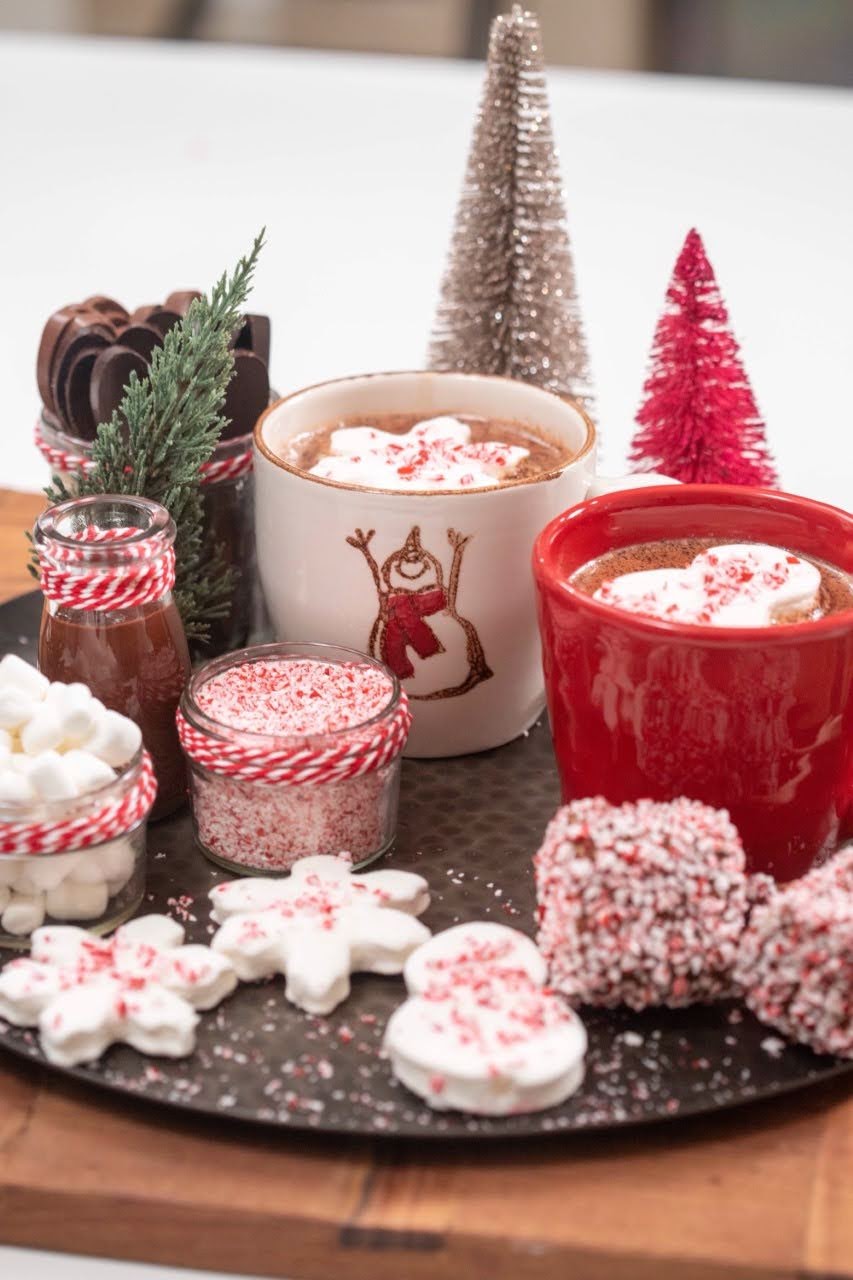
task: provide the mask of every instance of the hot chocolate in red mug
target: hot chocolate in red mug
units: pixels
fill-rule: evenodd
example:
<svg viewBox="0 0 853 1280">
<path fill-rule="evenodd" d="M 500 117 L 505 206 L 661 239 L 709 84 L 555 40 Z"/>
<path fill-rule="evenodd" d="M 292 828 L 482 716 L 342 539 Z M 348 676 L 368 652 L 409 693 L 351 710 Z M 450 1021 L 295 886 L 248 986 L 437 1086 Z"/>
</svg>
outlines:
<svg viewBox="0 0 853 1280">
<path fill-rule="evenodd" d="M 772 490 L 726 485 L 688 485 L 605 494 L 571 509 L 550 523 L 536 541 L 534 562 L 548 703 L 564 799 L 601 794 L 615 804 L 642 798 L 665 800 L 684 795 L 729 811 L 743 838 L 749 865 L 784 880 L 801 875 L 853 832 L 853 516 L 834 507 Z"/>
</svg>

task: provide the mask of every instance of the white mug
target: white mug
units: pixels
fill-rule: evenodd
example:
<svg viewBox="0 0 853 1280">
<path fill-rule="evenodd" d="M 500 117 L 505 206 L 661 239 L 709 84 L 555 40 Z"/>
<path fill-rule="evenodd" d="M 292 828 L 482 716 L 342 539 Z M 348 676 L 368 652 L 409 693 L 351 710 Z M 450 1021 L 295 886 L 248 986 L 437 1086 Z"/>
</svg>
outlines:
<svg viewBox="0 0 853 1280">
<path fill-rule="evenodd" d="M 531 563 L 534 538 L 554 516 L 593 493 L 663 481 L 647 474 L 609 480 L 594 476 L 596 436 L 593 424 L 579 407 L 563 397 L 526 384 L 498 377 L 436 372 L 395 372 L 341 378 L 300 390 L 273 403 L 255 427 L 256 529 L 259 573 L 278 640 L 324 642 L 366 651 L 392 666 L 410 697 L 413 723 L 406 754 L 417 757 L 454 756 L 496 747 L 518 736 L 536 721 L 545 703 Z M 282 459 L 291 436 L 341 420 L 389 413 L 415 414 L 423 418 L 452 413 L 518 421 L 568 445 L 572 456 L 562 466 L 529 480 L 477 490 L 391 491 L 340 483 L 306 474 Z"/>
</svg>

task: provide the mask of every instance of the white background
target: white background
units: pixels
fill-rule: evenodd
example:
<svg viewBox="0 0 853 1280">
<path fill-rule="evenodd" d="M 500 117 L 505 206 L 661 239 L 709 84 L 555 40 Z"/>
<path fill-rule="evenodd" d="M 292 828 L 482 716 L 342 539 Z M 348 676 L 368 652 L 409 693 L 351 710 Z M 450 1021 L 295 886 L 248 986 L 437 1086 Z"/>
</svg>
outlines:
<svg viewBox="0 0 853 1280">
<path fill-rule="evenodd" d="M 252 305 L 273 315 L 272 379 L 284 391 L 330 375 L 422 365 L 481 80 L 481 68 L 472 64 L 198 46 L 15 38 L 0 41 L 0 384 L 5 402 L 1 481 L 17 487 L 39 487 L 44 469 L 29 440 L 37 398 L 33 360 L 42 326 L 52 308 L 103 291 L 132 306 L 161 299 L 175 287 L 205 287 L 244 250 L 262 222 L 269 234 Z M 853 99 L 849 91 L 556 70 L 550 76 L 554 125 L 561 152 L 578 277 L 598 388 L 605 471 L 621 470 L 641 390 L 646 358 L 665 287 L 684 235 L 694 223 L 703 235 L 727 300 L 786 488 L 850 507 L 853 416 L 848 373 L 853 353 L 853 256 L 851 244 Z"/>
<path fill-rule="evenodd" d="M 37 400 L 33 365 L 42 324 L 56 306 L 101 291 L 131 306 L 160 299 L 177 287 L 205 287 L 246 248 L 262 223 L 269 231 L 252 307 L 273 315 L 273 381 L 283 391 L 332 375 L 422 365 L 481 79 L 481 68 L 467 64 L 204 47 L 39 40 L 25 37 L 0 40 L 0 388 L 4 403 L 0 484 L 39 488 L 44 468 L 30 441 Z M 853 416 L 849 373 L 853 354 L 853 164 L 853 96 L 847 91 L 557 71 L 550 78 L 554 126 L 561 153 L 578 277 L 598 389 L 605 470 L 621 469 L 641 389 L 646 357 L 667 281 L 686 230 L 699 227 L 719 277 L 787 489 L 850 507 Z M 73 1259 L 0 1247 L 0 1274 L 15 1280 L 157 1280 L 202 1274 Z"/>
</svg>

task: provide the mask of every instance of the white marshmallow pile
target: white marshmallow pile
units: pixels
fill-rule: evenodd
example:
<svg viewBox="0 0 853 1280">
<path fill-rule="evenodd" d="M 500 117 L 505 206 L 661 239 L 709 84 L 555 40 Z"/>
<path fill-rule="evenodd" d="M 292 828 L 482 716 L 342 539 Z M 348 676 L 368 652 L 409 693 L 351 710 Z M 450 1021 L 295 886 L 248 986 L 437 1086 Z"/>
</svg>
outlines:
<svg viewBox="0 0 853 1280">
<path fill-rule="evenodd" d="M 322 458 L 309 470 L 311 474 L 343 483 L 397 490 L 416 489 L 430 490 L 490 487 L 508 478 L 529 453 L 526 448 L 493 441 L 472 442 L 470 426 L 454 417 L 446 415 L 416 423 L 407 433 L 391 433 L 366 425 L 339 428 L 330 434 L 330 453 Z"/>
<path fill-rule="evenodd" d="M 52 682 L 16 654 L 8 654 L 0 660 L 0 808 L 6 821 L 27 821 L 27 808 L 45 802 L 71 801 L 106 786 L 141 747 L 142 735 L 135 722 L 105 707 L 84 684 Z M 135 858 L 131 840 L 122 837 L 95 848 L 58 855 L 0 855 L 0 930 L 16 936 L 28 935 L 42 924 L 46 915 L 62 920 L 93 920 L 104 914 L 109 899 L 125 886 L 133 873 Z"/>
<path fill-rule="evenodd" d="M 801 613 L 807 618 L 817 607 L 821 581 L 820 572 L 815 565 L 783 549 L 763 544 L 744 543 L 714 546 L 698 554 L 687 568 L 664 568 L 634 571 L 604 582 L 594 593 L 594 598 L 630 612 L 675 623 L 695 623 L 716 626 L 743 627 L 768 626 L 787 613 Z"/>
</svg>

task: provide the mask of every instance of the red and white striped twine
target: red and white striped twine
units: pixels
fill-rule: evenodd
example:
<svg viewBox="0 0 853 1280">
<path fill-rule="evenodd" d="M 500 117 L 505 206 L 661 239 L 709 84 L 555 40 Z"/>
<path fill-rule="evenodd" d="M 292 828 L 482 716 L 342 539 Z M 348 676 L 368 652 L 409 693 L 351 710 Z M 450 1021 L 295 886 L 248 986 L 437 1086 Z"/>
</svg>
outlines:
<svg viewBox="0 0 853 1280">
<path fill-rule="evenodd" d="M 217 459 L 215 456 L 201 466 L 201 484 L 206 485 L 239 478 L 253 470 L 253 455 L 251 442 L 243 451 L 229 458 Z"/>
<path fill-rule="evenodd" d="M 53 541 L 39 549 L 39 575 L 41 588 L 46 598 L 59 606 L 88 611 L 108 611 L 139 606 L 160 599 L 175 583 L 175 551 L 161 536 L 154 535 L 122 549 L 123 563 L 103 568 L 85 567 L 87 549 Z M 120 541 L 140 531 L 134 527 L 100 528 L 90 525 L 71 536 L 83 543 Z"/>
<path fill-rule="evenodd" d="M 143 750 L 139 775 L 130 788 L 120 797 L 108 801 L 92 812 L 72 818 L 50 822 L 0 822 L 0 854 L 53 854 L 67 852 L 98 845 L 127 833 L 149 812 L 157 792 L 157 785 L 150 756 Z"/>
<path fill-rule="evenodd" d="M 401 691 L 399 705 L 388 719 L 371 730 L 368 736 L 360 735 L 357 727 L 341 742 L 327 748 L 295 746 L 274 750 L 263 747 L 249 747 L 215 738 L 191 725 L 179 709 L 177 713 L 178 732 L 183 749 L 189 760 L 213 773 L 244 781 L 267 785 L 294 786 L 315 786 L 352 779 L 382 768 L 396 757 L 405 746 L 412 718 L 405 693 Z"/>
<path fill-rule="evenodd" d="M 34 431 L 34 443 L 52 471 L 72 474 L 78 472 L 85 474 L 93 470 L 95 464 L 92 459 L 82 454 L 52 445 L 44 438 L 40 424 L 37 420 Z M 239 478 L 253 470 L 253 454 L 251 442 L 243 451 L 230 457 L 218 459 L 214 456 L 200 467 L 202 486 Z"/>
<path fill-rule="evenodd" d="M 34 443 L 52 471 L 69 473 L 80 472 L 85 474 L 93 469 L 95 464 L 91 459 L 82 454 L 70 451 L 50 444 L 43 436 L 40 423 L 37 420 L 34 431 Z"/>
</svg>

